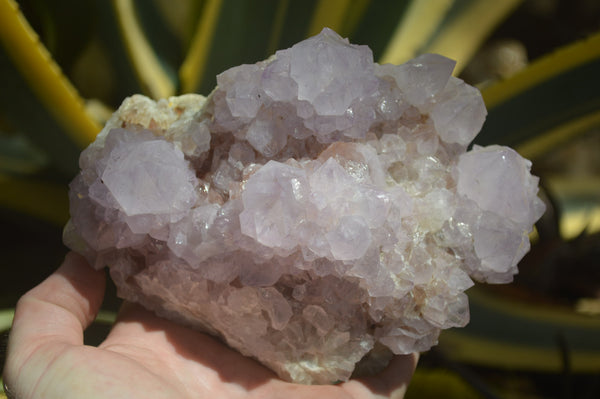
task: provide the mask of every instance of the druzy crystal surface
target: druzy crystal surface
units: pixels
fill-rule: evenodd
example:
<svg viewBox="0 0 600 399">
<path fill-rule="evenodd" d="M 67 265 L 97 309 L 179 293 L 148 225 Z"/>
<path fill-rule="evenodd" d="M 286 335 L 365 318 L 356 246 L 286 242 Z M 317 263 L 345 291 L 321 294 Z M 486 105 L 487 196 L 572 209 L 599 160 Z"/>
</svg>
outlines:
<svg viewBox="0 0 600 399">
<path fill-rule="evenodd" d="M 208 98 L 189 94 L 155 102 L 139 95 L 128 98 L 80 158 L 81 172 L 70 185 L 71 218 L 64 235 L 67 245 L 86 256 L 94 268 L 108 267 L 122 297 L 140 303 L 160 315 L 214 334 L 242 353 L 254 357 L 287 380 L 303 383 L 328 383 L 348 379 L 361 359 L 387 352 L 401 354 L 426 350 L 436 343 L 441 329 L 464 326 L 470 318 L 466 291 L 473 279 L 494 283 L 511 282 L 519 261 L 529 248 L 528 233 L 545 208 L 537 196 L 538 179 L 530 174 L 530 163 L 510 148 L 494 146 L 466 149 L 483 125 L 486 113 L 479 91 L 451 75 L 455 62 L 429 53 L 400 66 L 375 64 L 369 47 L 350 44 L 327 28 L 321 34 L 280 51 L 264 62 L 232 68 L 217 76 L 218 85 Z"/>
</svg>

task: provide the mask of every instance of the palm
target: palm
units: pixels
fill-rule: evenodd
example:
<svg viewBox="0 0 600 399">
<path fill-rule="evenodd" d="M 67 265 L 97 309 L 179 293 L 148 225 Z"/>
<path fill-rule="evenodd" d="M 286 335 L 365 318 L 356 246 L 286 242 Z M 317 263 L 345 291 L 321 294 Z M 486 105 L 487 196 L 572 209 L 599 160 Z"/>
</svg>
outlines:
<svg viewBox="0 0 600 399">
<path fill-rule="evenodd" d="M 20 398 L 73 398 L 77 397 L 96 398 L 275 398 L 312 398 L 316 397 L 341 398 L 401 397 L 414 368 L 415 356 L 397 357 L 383 374 L 360 381 L 356 380 L 335 386 L 302 386 L 281 381 L 272 372 L 253 360 L 243 356 L 211 337 L 159 318 L 136 305 L 126 303 L 106 340 L 96 348 L 82 345 L 83 331 L 96 314 L 104 292 L 104 278 L 102 273 L 93 272 L 80 257 L 70 255 L 58 272 L 23 297 L 19 304 L 10 338 L 5 375 L 10 391 Z"/>
</svg>

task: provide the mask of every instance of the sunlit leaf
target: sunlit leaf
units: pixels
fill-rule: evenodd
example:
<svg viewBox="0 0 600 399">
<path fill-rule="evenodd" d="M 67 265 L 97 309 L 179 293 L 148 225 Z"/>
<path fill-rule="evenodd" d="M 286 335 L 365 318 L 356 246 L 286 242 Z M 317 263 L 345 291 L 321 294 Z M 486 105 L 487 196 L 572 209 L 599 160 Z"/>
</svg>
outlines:
<svg viewBox="0 0 600 399">
<path fill-rule="evenodd" d="M 267 53 L 274 54 L 278 50 L 284 28 L 286 17 L 289 11 L 290 5 L 291 0 L 281 0 L 277 2 L 277 6 L 276 11 L 274 16 L 274 20 L 267 48 Z"/>
<path fill-rule="evenodd" d="M 440 347 L 446 355 L 457 361 L 488 366 L 545 372 L 561 372 L 564 366 L 557 340 L 559 336 L 564 339 L 569 349 L 571 372 L 600 373 L 600 342 L 597 338 L 600 333 L 600 319 L 577 314 L 568 309 L 538 305 L 497 296 L 477 287 L 469 290 L 471 321 L 464 329 L 445 330 L 440 337 Z"/>
<path fill-rule="evenodd" d="M 95 15 L 95 1 L 47 0 L 18 0 L 19 6 L 28 22 L 37 33 L 55 61 L 68 76 L 79 54 L 91 39 L 96 25 L 90 22 Z"/>
<path fill-rule="evenodd" d="M 11 0 L 0 0 L 0 39 L 3 49 L 1 54 L 3 79 L 23 79 L 28 88 L 56 122 L 71 139 L 80 146 L 84 146 L 93 140 L 100 127 L 86 114 L 83 102 L 69 82 L 65 79 L 60 70 L 44 47 L 19 10 L 17 4 Z M 52 139 L 64 141 L 58 135 Z M 19 72 L 20 77 L 15 76 L 15 71 Z M 12 94 L 17 91 L 7 91 Z M 12 65 L 5 65 L 8 61 Z"/>
<path fill-rule="evenodd" d="M 458 76 L 484 41 L 490 34 L 516 7 L 523 0 L 455 0 L 454 4 L 428 43 L 420 49 L 420 53 L 437 53 L 453 59 L 457 61 L 454 74 Z"/>
<path fill-rule="evenodd" d="M 175 3 L 171 0 L 153 0 L 155 7 L 152 7 L 153 11 L 159 14 L 165 26 L 161 26 L 159 30 L 163 30 L 168 29 L 176 36 L 182 45 L 183 50 L 187 50 L 193 36 L 198 19 L 201 12 L 203 1 L 195 0 L 179 0 Z M 148 0 L 137 0 L 138 4 L 138 10 L 148 7 Z M 144 31 L 148 31 L 148 26 Z"/>
<path fill-rule="evenodd" d="M 152 47 L 139 22 L 136 12 L 133 0 L 113 0 L 112 2 L 115 9 L 120 30 L 131 62 L 145 92 L 152 97 L 156 99 L 169 97 L 175 94 L 176 85 L 166 69 L 166 65 L 162 62 Z"/>
<path fill-rule="evenodd" d="M 403 63 L 415 57 L 419 51 L 430 38 L 437 29 L 439 24 L 443 20 L 453 3 L 453 0 L 441 0 L 421 1 L 413 0 L 397 26 L 379 62 L 382 64 L 388 63 L 399 64 Z"/>
<path fill-rule="evenodd" d="M 390 39 L 403 19 L 407 9 L 412 2 L 417 0 L 387 0 L 385 1 L 373 0 L 363 12 L 361 20 L 357 23 L 350 36 L 351 42 L 356 43 L 365 44 L 369 46 L 373 52 L 375 60 L 381 63 L 381 58 L 389 43 Z"/>
<path fill-rule="evenodd" d="M 325 27 L 331 28 L 344 37 L 349 36 L 360 19 L 369 2 L 364 0 L 353 1 L 351 0 L 319 0 L 316 5 L 310 23 L 307 36 L 313 36 L 319 33 Z"/>
<path fill-rule="evenodd" d="M 95 322 L 98 323 L 109 324 L 113 324 L 116 320 L 116 312 L 112 311 L 102 310 L 101 309 L 95 319 Z"/>
<path fill-rule="evenodd" d="M 600 176 L 583 174 L 579 174 L 575 176 L 565 175 L 552 175 L 546 176 L 545 184 L 552 193 L 554 198 L 561 207 L 561 218 L 559 222 L 560 236 L 566 240 L 572 240 L 584 233 L 591 234 L 600 231 Z"/>
<path fill-rule="evenodd" d="M 482 92 L 487 108 L 493 108 L 525 91 L 575 68 L 593 61 L 600 58 L 600 33 L 597 33 L 584 40 L 567 45 L 531 63 L 527 68 L 506 80 L 498 82 L 491 86 L 485 88 Z"/>
<path fill-rule="evenodd" d="M 376 0 L 355 0 L 352 2 L 352 6 L 345 14 L 344 21 L 341 30 L 343 36 L 351 36 L 355 31 L 357 27 L 364 19 L 366 15 L 367 10 L 373 1 L 378 1 Z"/>
<path fill-rule="evenodd" d="M 9 329 L 11 326 L 14 315 L 14 309 L 0 309 L 0 333 L 5 331 Z"/>
<path fill-rule="evenodd" d="M 534 137 L 517 145 L 518 152 L 527 158 L 535 158 L 547 152 L 561 144 L 591 130 L 593 127 L 600 127 L 600 111 L 591 108 L 590 111 L 566 121 L 545 131 Z"/>
<path fill-rule="evenodd" d="M 182 92 L 187 93 L 198 91 L 205 73 L 209 52 L 211 48 L 212 39 L 215 32 L 222 6 L 222 0 L 206 0 L 200 15 L 200 19 L 197 24 L 197 28 L 192 40 L 186 57 L 179 70 Z"/>
<path fill-rule="evenodd" d="M 198 27 L 198 31 L 190 49 L 190 53 L 181 68 L 182 84 L 183 92 L 195 91 L 201 94 L 209 94 L 216 84 L 215 76 L 228 68 L 245 63 L 254 63 L 268 57 L 269 36 L 273 30 L 274 19 L 277 9 L 272 1 L 260 1 L 250 2 L 243 0 L 207 0 Z"/>
<path fill-rule="evenodd" d="M 600 69 L 600 34 L 596 34 L 586 40 L 568 46 L 538 60 L 522 71 L 510 78 L 483 90 L 482 94 L 489 109 L 489 114 L 482 131 L 475 141 L 481 144 L 500 143 L 515 146 L 521 145 L 525 154 L 530 157 L 534 157 L 586 130 L 597 123 L 600 106 L 600 80 L 597 76 Z"/>
</svg>

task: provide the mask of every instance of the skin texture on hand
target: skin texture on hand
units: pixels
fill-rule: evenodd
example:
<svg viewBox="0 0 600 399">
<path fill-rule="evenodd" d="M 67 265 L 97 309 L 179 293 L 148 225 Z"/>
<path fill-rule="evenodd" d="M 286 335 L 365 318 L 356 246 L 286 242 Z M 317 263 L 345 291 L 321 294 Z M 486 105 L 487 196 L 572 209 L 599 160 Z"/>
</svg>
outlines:
<svg viewBox="0 0 600 399">
<path fill-rule="evenodd" d="M 23 296 L 18 302 L 8 345 L 4 376 L 8 397 L 17 399 L 122 398 L 254 398 L 275 399 L 326 398 L 337 399 L 402 398 L 417 362 L 418 355 L 396 356 L 381 374 L 330 386 L 305 386 L 282 381 L 272 372 L 254 360 L 243 356 L 212 337 L 165 320 L 135 304 L 125 303 L 109 335 L 98 347 L 83 345 L 83 332 L 95 318 L 103 299 L 105 287 L 105 276 L 103 272 L 93 270 L 80 255 L 69 253 L 61 267 L 43 282 Z"/>
</svg>

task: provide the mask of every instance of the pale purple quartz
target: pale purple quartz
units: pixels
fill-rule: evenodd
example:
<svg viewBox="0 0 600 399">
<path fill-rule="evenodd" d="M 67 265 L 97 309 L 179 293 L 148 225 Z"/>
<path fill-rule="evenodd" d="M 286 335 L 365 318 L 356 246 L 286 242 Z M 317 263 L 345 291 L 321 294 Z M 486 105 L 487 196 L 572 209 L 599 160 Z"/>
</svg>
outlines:
<svg viewBox="0 0 600 399">
<path fill-rule="evenodd" d="M 464 326 L 470 318 L 466 291 L 473 279 L 495 283 L 511 281 L 519 261 L 529 248 L 528 234 L 545 209 L 537 194 L 538 179 L 530 174 L 530 162 L 504 146 L 466 148 L 480 130 L 487 113 L 478 90 L 451 76 L 454 61 L 428 53 L 399 66 L 374 64 L 369 47 L 353 45 L 329 29 L 254 65 L 234 67 L 217 76 L 218 86 L 208 98 L 190 94 L 156 102 L 139 95 L 127 99 L 95 140 L 80 156 L 81 172 L 70 185 L 71 219 L 64 231 L 65 244 L 84 255 L 96 269 L 108 266 L 122 298 L 140 303 L 160 315 L 216 335 L 243 354 L 254 357 L 287 380 L 302 383 L 329 383 L 348 379 L 359 361 L 368 362 L 385 352 L 400 354 L 426 350 L 436 343 L 441 329 Z"/>
</svg>

